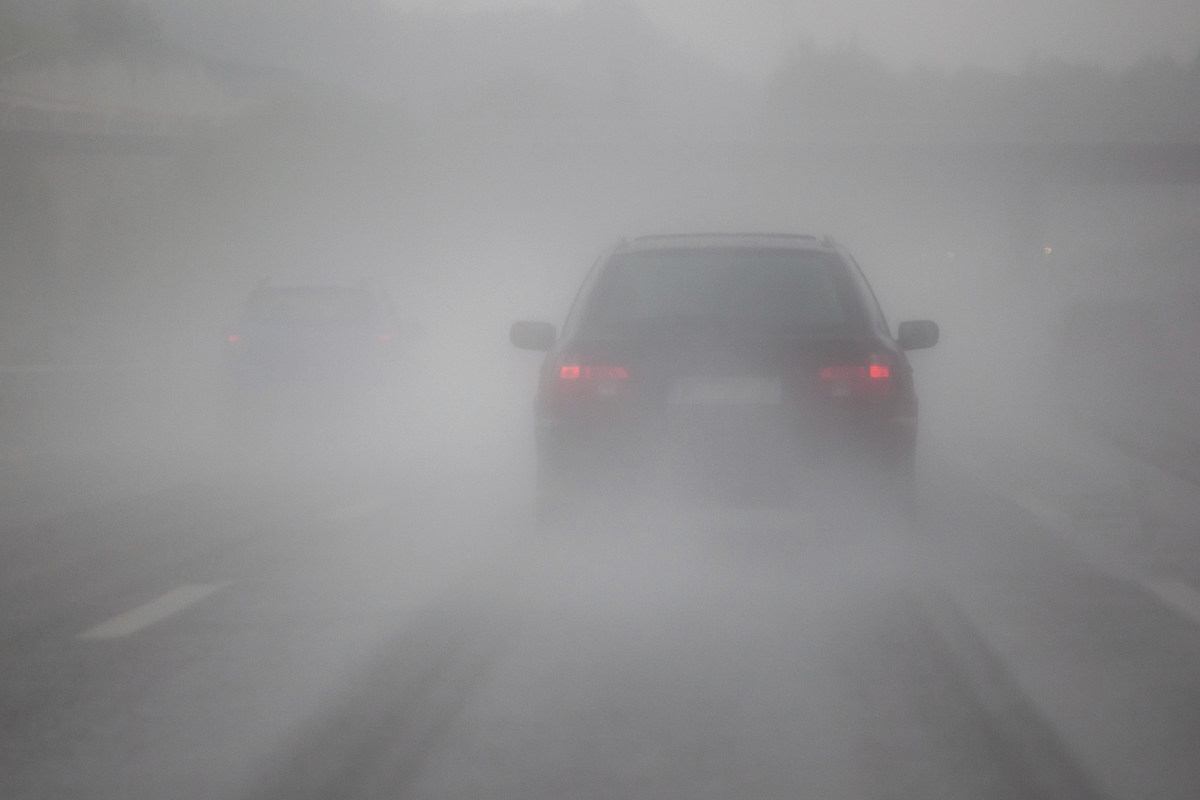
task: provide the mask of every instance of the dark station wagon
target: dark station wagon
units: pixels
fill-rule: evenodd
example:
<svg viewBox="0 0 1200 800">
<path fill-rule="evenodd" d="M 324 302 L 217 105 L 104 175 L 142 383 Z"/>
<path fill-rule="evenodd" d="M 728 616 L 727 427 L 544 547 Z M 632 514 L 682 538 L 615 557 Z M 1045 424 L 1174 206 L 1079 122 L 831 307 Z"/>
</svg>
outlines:
<svg viewBox="0 0 1200 800">
<path fill-rule="evenodd" d="M 594 265 L 579 291 L 560 334 L 551 323 L 522 321 L 512 324 L 509 337 L 517 347 L 546 352 L 535 403 L 538 513 L 543 522 L 604 505 L 618 507 L 651 494 L 688 502 L 751 503 L 825 500 L 830 490 L 862 478 L 890 499 L 910 497 L 919 408 L 906 351 L 934 346 L 940 334 L 933 321 L 901 322 L 894 336 L 863 273 L 848 252 L 829 238 L 776 234 L 646 236 L 618 243 Z"/>
</svg>

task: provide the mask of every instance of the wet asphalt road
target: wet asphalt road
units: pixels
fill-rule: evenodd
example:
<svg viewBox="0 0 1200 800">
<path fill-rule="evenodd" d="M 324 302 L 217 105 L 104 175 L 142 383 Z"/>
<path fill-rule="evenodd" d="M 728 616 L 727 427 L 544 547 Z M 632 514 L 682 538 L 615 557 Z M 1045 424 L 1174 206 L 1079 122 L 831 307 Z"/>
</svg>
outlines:
<svg viewBox="0 0 1200 800">
<path fill-rule="evenodd" d="M 469 474 L 434 459 L 353 465 L 301 459 L 237 464 L 178 452 L 124 462 L 100 456 L 6 460 L 0 563 L 0 794 L 7 798 L 781 798 L 1192 798 L 1200 788 L 1200 621 L 1189 608 L 1186 575 L 1169 590 L 1102 568 L 991 486 L 968 477 L 951 461 L 928 459 L 921 523 L 905 533 L 864 512 L 664 511 L 546 538 L 533 535 L 523 479 L 484 468 Z"/>
</svg>

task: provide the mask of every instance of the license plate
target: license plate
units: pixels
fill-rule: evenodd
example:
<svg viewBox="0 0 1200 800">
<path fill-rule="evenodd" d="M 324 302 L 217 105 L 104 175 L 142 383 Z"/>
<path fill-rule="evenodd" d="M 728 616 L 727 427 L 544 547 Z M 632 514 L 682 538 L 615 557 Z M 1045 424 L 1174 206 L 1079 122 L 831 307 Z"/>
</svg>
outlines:
<svg viewBox="0 0 1200 800">
<path fill-rule="evenodd" d="M 726 405 L 778 405 L 782 399 L 782 388 L 780 379 L 756 376 L 735 376 L 691 376 L 678 379 L 672 386 L 669 401 L 672 405 L 695 406 Z"/>
</svg>

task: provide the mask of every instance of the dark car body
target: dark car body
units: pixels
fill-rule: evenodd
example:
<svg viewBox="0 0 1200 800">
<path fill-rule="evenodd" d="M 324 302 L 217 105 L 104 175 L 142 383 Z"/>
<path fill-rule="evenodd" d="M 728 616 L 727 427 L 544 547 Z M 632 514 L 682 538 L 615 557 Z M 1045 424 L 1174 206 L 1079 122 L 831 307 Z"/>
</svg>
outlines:
<svg viewBox="0 0 1200 800">
<path fill-rule="evenodd" d="M 845 469 L 883 476 L 891 487 L 911 484 L 919 407 L 905 350 L 932 346 L 939 337 L 936 324 L 926 321 L 903 323 L 894 338 L 864 275 L 850 255 L 833 241 L 806 236 L 737 234 L 644 237 L 621 242 L 596 263 L 582 285 L 559 336 L 549 323 L 517 322 L 509 336 L 518 347 L 545 351 L 535 406 L 539 509 L 546 514 L 580 496 L 605 492 L 618 498 L 668 487 L 702 497 L 731 498 L 796 497 Z"/>
<path fill-rule="evenodd" d="M 398 337 L 397 323 L 385 299 L 365 287 L 333 285 L 262 285 L 251 292 L 242 307 L 236 323 L 226 331 L 223 344 L 224 362 L 236 401 L 243 406 L 281 406 L 348 397 L 382 387 L 393 361 Z"/>
</svg>

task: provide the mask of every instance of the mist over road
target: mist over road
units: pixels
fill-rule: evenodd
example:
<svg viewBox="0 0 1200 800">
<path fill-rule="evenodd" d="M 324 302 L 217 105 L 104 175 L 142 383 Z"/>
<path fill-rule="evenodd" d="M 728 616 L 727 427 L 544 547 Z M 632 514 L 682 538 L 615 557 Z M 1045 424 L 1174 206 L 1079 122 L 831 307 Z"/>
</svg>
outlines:
<svg viewBox="0 0 1200 800">
<path fill-rule="evenodd" d="M 13 451 L 0 464 L 5 476 L 0 683 L 4 702 L 0 792 L 9 797 L 719 797 L 1190 797 L 1199 779 L 1193 758 L 1200 736 L 1191 704 L 1200 645 L 1199 561 L 1169 530 L 1148 550 L 1127 490 L 1130 464 L 1078 428 L 1045 426 L 1037 435 L 1062 463 L 1090 462 L 1090 478 L 1073 483 L 1034 459 L 1013 471 L 1002 456 L 930 438 L 922 458 L 920 524 L 906 533 L 862 506 L 842 509 L 668 509 L 590 524 L 550 537 L 533 533 L 528 455 L 513 433 L 472 431 L 469 449 L 454 449 L 454 434 L 431 426 L 342 445 L 193 440 L 165 448 Z M 1160 511 L 1194 515 L 1186 497 L 1147 499 Z M 1042 470 L 1040 492 L 1019 479 L 1029 469 Z M 1111 491 L 1099 517 L 1094 492 Z M 514 424 L 524 402 L 513 392 Z"/>
<path fill-rule="evenodd" d="M 1089 39 L 1073 11 L 1071 46 L 1113 58 L 1107 67 L 1023 49 L 1021 70 L 942 69 L 950 50 L 899 71 L 886 41 L 817 46 L 799 37 L 769 77 L 736 73 L 712 46 L 695 50 L 675 37 L 709 25 L 687 4 L 607 3 L 469 13 L 475 4 L 293 3 L 0 0 L 0 797 L 7 798 L 831 798 L 1198 798 L 1200 790 L 1200 414 L 1200 59 L 1180 55 L 1192 18 L 1163 5 L 1173 58 L 1146 58 L 1129 30 L 1123 49 Z M 909 356 L 920 401 L 916 520 L 903 526 L 862 490 L 788 508 L 716 502 L 617 506 L 603 520 L 569 504 L 556 533 L 534 526 L 534 396 L 540 362 L 505 336 L 516 319 L 561 324 L 591 262 L 620 238 L 654 233 L 769 232 L 832 235 L 858 258 L 888 320 L 936 320 L 941 342 Z M 348 292 L 376 310 L 339 328 L 248 313 L 254 287 Z M 283 363 L 307 341 L 344 380 L 275 383 L 261 397 L 238 393 L 256 333 Z M 348 327 L 371 358 L 337 360 Z M 959 20 L 998 29 L 975 7 Z"/>
</svg>

